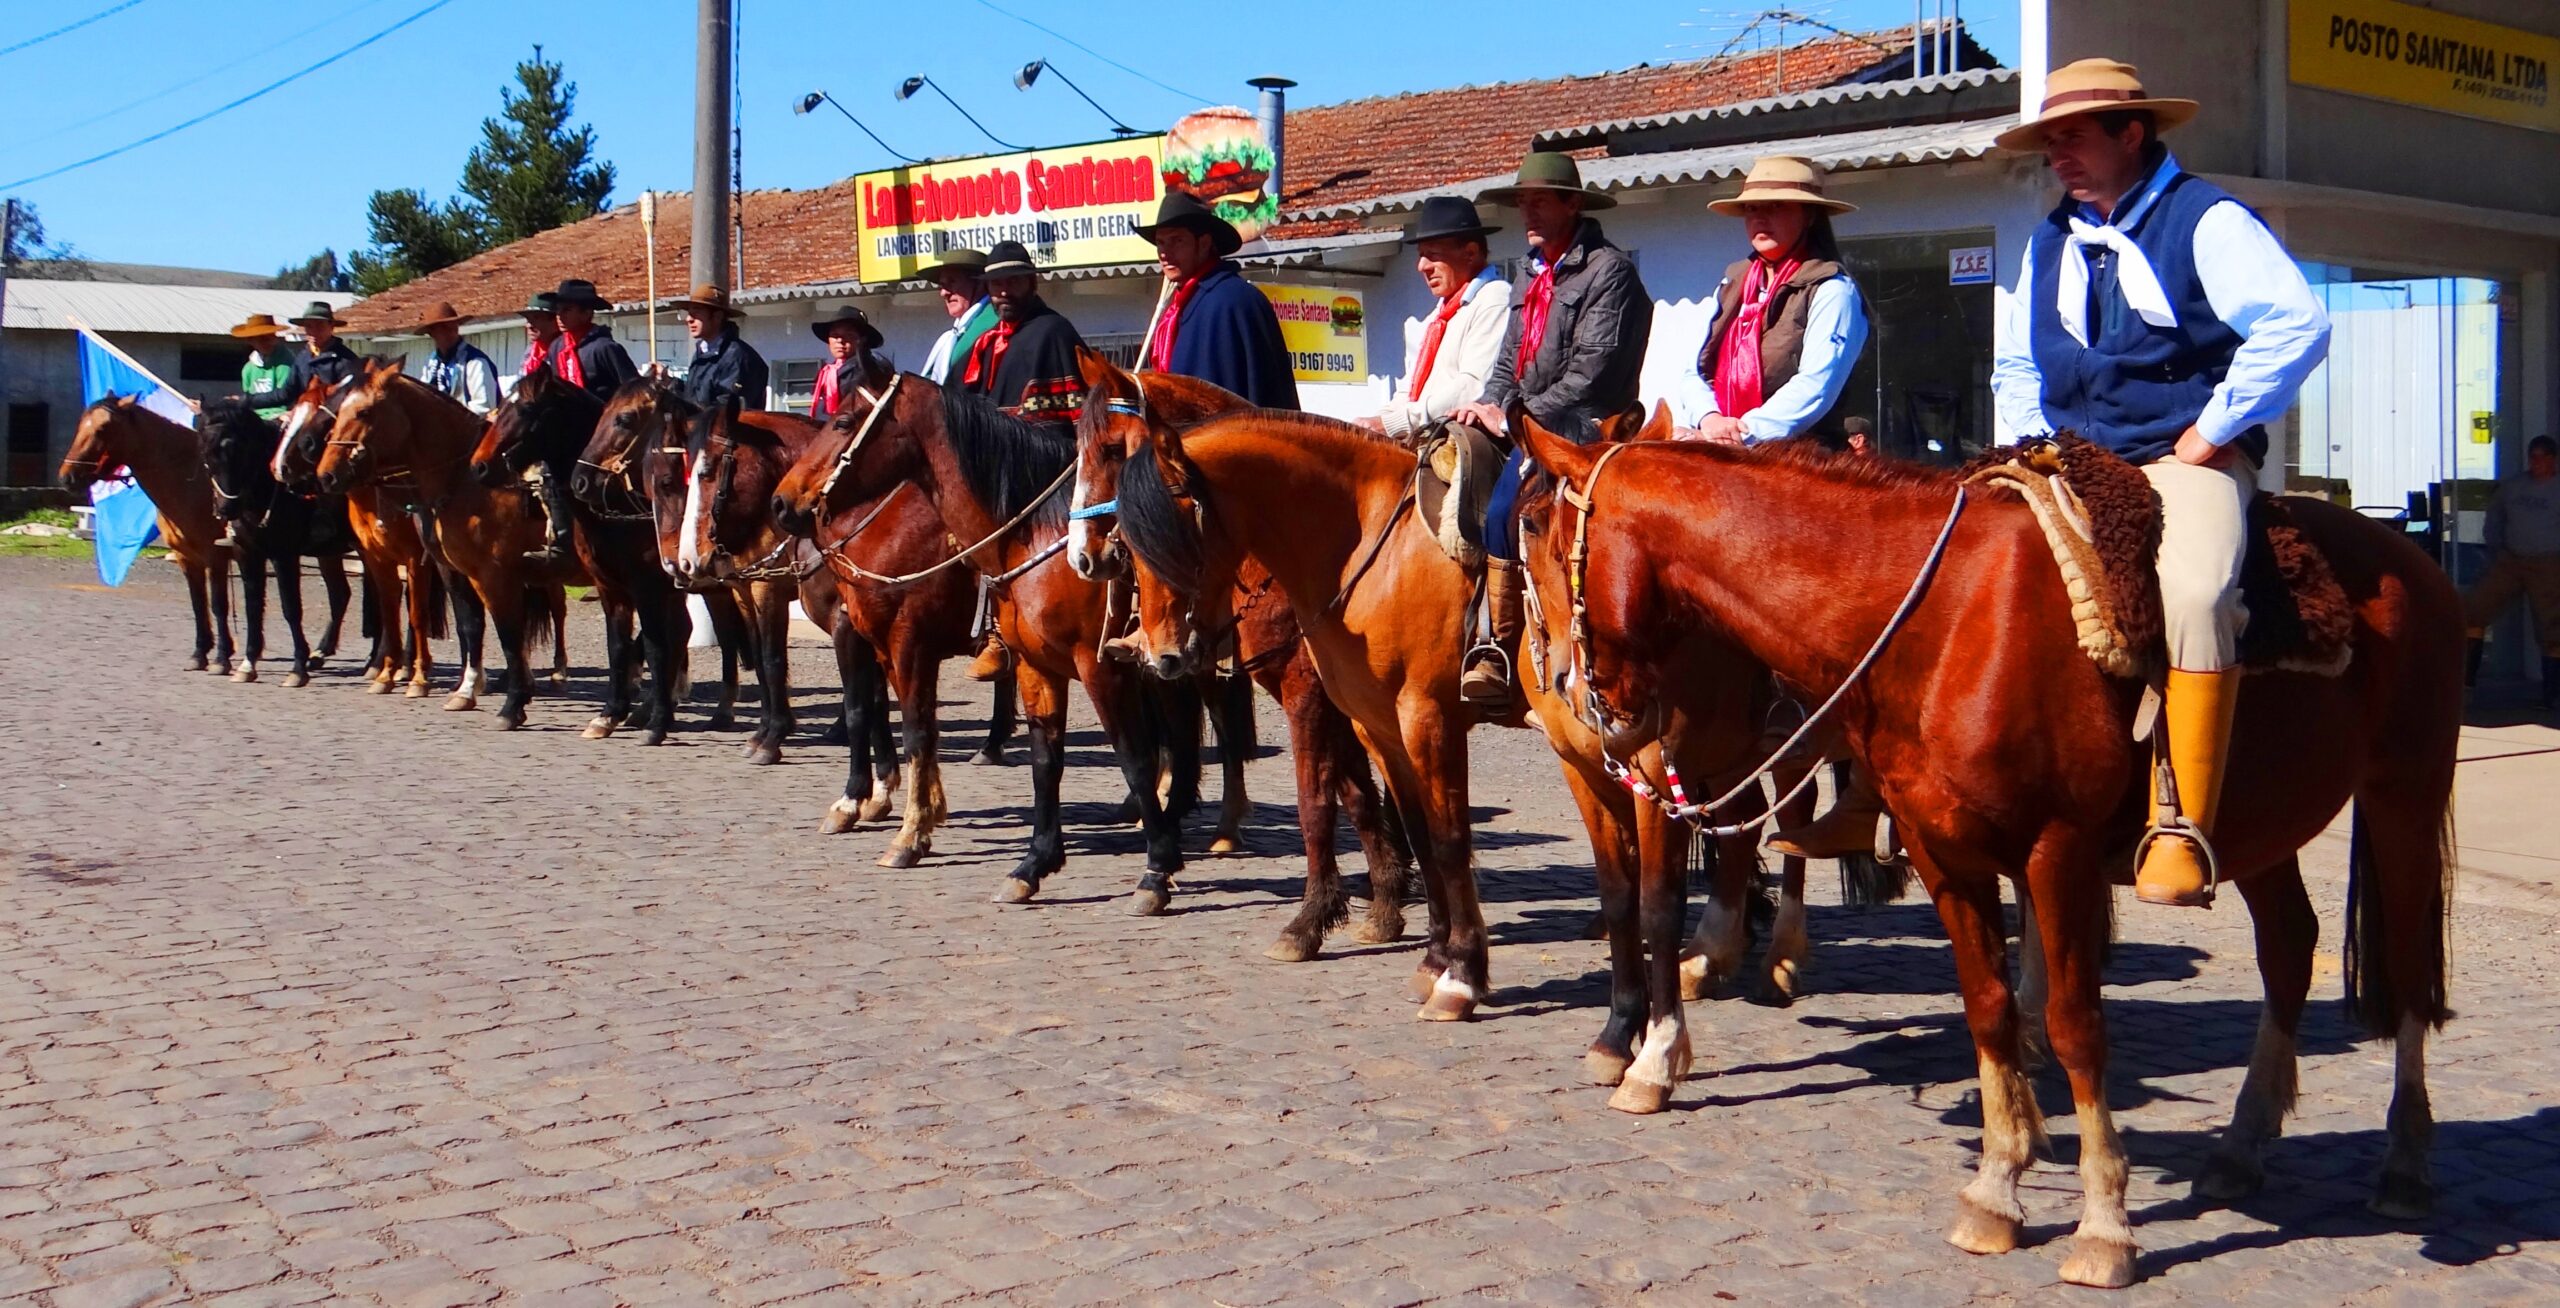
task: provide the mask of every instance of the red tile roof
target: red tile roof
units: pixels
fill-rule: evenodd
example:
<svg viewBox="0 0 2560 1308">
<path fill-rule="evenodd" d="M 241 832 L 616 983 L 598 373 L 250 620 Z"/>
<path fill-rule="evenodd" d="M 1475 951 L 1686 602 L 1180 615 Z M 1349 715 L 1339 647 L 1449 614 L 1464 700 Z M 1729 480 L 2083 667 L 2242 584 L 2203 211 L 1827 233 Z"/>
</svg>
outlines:
<svg viewBox="0 0 2560 1308">
<path fill-rule="evenodd" d="M 1289 111 L 1284 204 L 1293 211 L 1488 176 L 1513 166 L 1538 131 L 1752 99 L 1831 85 L 1909 49 L 1909 31 L 1821 40 L 1721 59 L 1638 66 L 1608 73 L 1407 93 Z M 490 251 L 358 303 L 344 312 L 357 333 L 403 331 L 435 303 L 450 300 L 467 318 L 514 314 L 530 295 L 571 277 L 585 277 L 616 303 L 646 298 L 646 263 L 636 203 Z M 821 189 L 749 192 L 744 208 L 746 286 L 767 288 L 857 277 L 852 183 L 849 178 Z M 690 263 L 690 196 L 661 194 L 656 225 L 661 295 L 681 294 Z M 1286 237 L 1333 234 L 1352 222 L 1284 223 L 1271 234 Z"/>
</svg>

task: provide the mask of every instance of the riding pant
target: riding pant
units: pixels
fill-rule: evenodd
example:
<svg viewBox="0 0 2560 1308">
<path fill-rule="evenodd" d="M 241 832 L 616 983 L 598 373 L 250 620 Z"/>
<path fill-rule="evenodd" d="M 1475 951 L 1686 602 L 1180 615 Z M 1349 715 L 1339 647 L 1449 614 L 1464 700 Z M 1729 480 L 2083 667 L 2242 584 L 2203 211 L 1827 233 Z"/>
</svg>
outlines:
<svg viewBox="0 0 2560 1308">
<path fill-rule="evenodd" d="M 1483 543 L 1489 557 L 1507 562 L 1518 562 L 1516 534 L 1517 504 L 1526 471 L 1526 455 L 1522 449 L 1514 448 L 1510 454 L 1488 497 Z"/>
<path fill-rule="evenodd" d="M 2162 533 L 2156 560 L 2170 667 L 2185 672 L 2214 672 L 2238 665 L 2238 640 L 2249 614 L 2237 587 L 2244 555 L 2248 504 L 2257 492 L 2255 463 L 2235 450 L 2228 466 L 2219 468 L 2188 464 L 2167 456 L 2141 467 L 2162 502 Z"/>
</svg>

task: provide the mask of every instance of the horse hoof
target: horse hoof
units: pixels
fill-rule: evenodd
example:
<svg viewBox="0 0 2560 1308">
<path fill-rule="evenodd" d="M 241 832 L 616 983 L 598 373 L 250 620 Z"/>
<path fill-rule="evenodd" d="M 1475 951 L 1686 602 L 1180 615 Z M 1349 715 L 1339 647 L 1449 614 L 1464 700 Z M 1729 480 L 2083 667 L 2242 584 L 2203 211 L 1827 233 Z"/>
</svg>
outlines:
<svg viewBox="0 0 2560 1308">
<path fill-rule="evenodd" d="M 510 732 L 522 729 L 525 724 L 525 717 L 520 714 L 513 714 L 502 711 L 497 717 L 496 721 L 501 730 Z"/>
<path fill-rule="evenodd" d="M 1238 836 L 1223 834 L 1216 837 L 1208 847 L 1208 853 L 1215 855 L 1225 855 L 1242 851 L 1242 843 Z"/>
<path fill-rule="evenodd" d="M 2384 1173 L 2377 1180 L 2375 1193 L 2366 1205 L 2374 1214 L 2396 1221 L 2412 1221 L 2426 1218 L 2433 1212 L 2434 1188 L 2431 1182 L 2421 1177 L 2400 1174 Z"/>
<path fill-rule="evenodd" d="M 1140 887 L 1132 893 L 1126 904 L 1127 913 L 1134 916 L 1155 916 L 1164 914 L 1169 904 L 1170 897 L 1167 891 L 1151 887 Z"/>
<path fill-rule="evenodd" d="M 1959 1215 L 1946 1237 L 1950 1243 L 1967 1252 L 1982 1255 L 2005 1254 L 2016 1248 L 2022 1219 L 1999 1216 L 1976 1206 L 1970 1199 L 1958 1196 Z"/>
<path fill-rule="evenodd" d="M 887 869 L 907 869 L 917 866 L 926 850 L 921 847 L 894 845 L 876 860 L 876 866 Z M 998 902 L 1023 902 L 1020 900 L 1003 900 Z M 1025 890 L 1023 898 L 1028 899 L 1029 891 Z"/>
<path fill-rule="evenodd" d="M 1292 935 L 1284 935 L 1264 951 L 1264 956 L 1270 960 L 1286 963 L 1300 963 L 1314 960 L 1318 955 L 1318 948 L 1313 944 Z"/>
<path fill-rule="evenodd" d="M 1417 1013 L 1417 1020 L 1437 1022 L 1458 1022 L 1470 1019 L 1476 1006 L 1473 996 L 1448 989 L 1436 989 Z"/>
<path fill-rule="evenodd" d="M 639 733 L 638 743 L 645 747 L 655 747 L 663 744 L 667 738 L 666 729 L 653 725 Z"/>
<path fill-rule="evenodd" d="M 844 802 L 840 800 L 830 805 L 823 817 L 819 828 L 822 834 L 841 834 L 853 828 L 858 820 L 854 811 L 844 806 Z"/>
<path fill-rule="evenodd" d="M 988 745 L 969 757 L 968 761 L 971 765 L 991 767 L 1003 765 L 1004 761 L 1001 748 Z"/>
<path fill-rule="evenodd" d="M 770 766 L 778 763 L 781 757 L 781 752 L 778 745 L 760 743 L 748 751 L 746 762 L 752 766 Z"/>
<path fill-rule="evenodd" d="M 236 683 L 255 683 L 258 678 L 254 667 L 244 665 L 236 668 L 230 674 L 230 680 Z"/>
<path fill-rule="evenodd" d="M 335 651 L 323 649 L 309 656 L 306 660 L 306 666 L 311 670 L 315 671 L 322 670 L 333 655 Z"/>
<path fill-rule="evenodd" d="M 1400 913 L 1389 917 L 1375 917 L 1365 918 L 1352 928 L 1351 937 L 1356 943 L 1367 945 L 1391 944 L 1400 941 L 1405 927 Z"/>
<path fill-rule="evenodd" d="M 284 675 L 279 684 L 286 688 L 302 688 L 309 684 L 310 678 L 307 673 L 300 671 L 294 671 Z"/>
<path fill-rule="evenodd" d="M 1679 963 L 1679 991 L 1682 1002 L 1695 1002 L 1711 999 L 1715 991 L 1715 979 L 1704 956 L 1694 956 L 1683 960 Z"/>
<path fill-rule="evenodd" d="M 209 664 L 207 657 L 202 655 L 197 655 L 183 664 L 180 670 L 199 672 L 208 670 Z"/>
<path fill-rule="evenodd" d="M 2136 1280 L 2134 1247 L 2128 1243 L 2084 1237 L 2075 1238 L 2072 1251 L 2060 1267 L 2060 1279 L 2066 1283 L 2096 1288 L 2124 1288 Z"/>
<path fill-rule="evenodd" d="M 1613 1110 L 1634 1115 L 1650 1115 L 1662 1112 L 1667 1106 L 1672 1093 L 1671 1085 L 1628 1077 L 1620 1083 L 1608 1101 L 1608 1106 Z"/>
<path fill-rule="evenodd" d="M 709 725 L 716 730 L 729 730 L 735 726 L 735 716 L 731 711 L 724 709 L 713 712 L 709 720 Z"/>
<path fill-rule="evenodd" d="M 1417 1004 L 1426 1001 L 1432 996 L 1441 972 L 1426 963 L 1417 967 L 1409 982 L 1411 997 Z"/>
<path fill-rule="evenodd" d="M 1754 987 L 1749 997 L 1750 1002 L 1759 1006 L 1784 1009 L 1792 1006 L 1795 996 L 1790 986 L 1779 980 L 1773 975 L 1764 976 Z"/>
<path fill-rule="evenodd" d="M 1591 1085 L 1607 1087 L 1620 1085 L 1624 1082 L 1626 1073 L 1633 1061 L 1631 1056 L 1623 1052 L 1598 1048 L 1587 1049 L 1584 1058 L 1584 1070 L 1586 1082 Z"/>
<path fill-rule="evenodd" d="M 394 686 L 390 682 L 377 680 L 369 683 L 365 693 L 372 695 L 385 696 L 391 695 L 394 691 Z"/>
<path fill-rule="evenodd" d="M 1001 904 L 1018 904 L 1030 902 L 1038 890 L 1037 884 L 1022 877 L 1008 875 L 1001 883 L 994 901 Z"/>
<path fill-rule="evenodd" d="M 888 794 L 876 791 L 873 796 L 860 802 L 856 809 L 855 818 L 856 822 L 871 822 L 883 820 L 890 816 L 892 809 L 891 799 Z"/>
<path fill-rule="evenodd" d="M 1595 912 L 1584 926 L 1580 938 L 1589 941 L 1605 941 L 1609 938 L 1607 921 L 1604 913 Z"/>
<path fill-rule="evenodd" d="M 425 683 L 409 683 L 404 690 L 404 697 L 412 699 L 425 699 L 432 696 L 431 687 Z M 385 684 L 386 690 L 395 683 L 386 680 Z"/>
<path fill-rule="evenodd" d="M 2192 1185 L 2192 1194 L 2199 1199 L 2227 1203 L 2243 1200 L 2255 1194 L 2262 1188 L 2264 1180 L 2263 1167 L 2251 1159 L 2218 1154 L 2209 1158 Z"/>
<path fill-rule="evenodd" d="M 476 709 L 476 698 L 466 694 L 456 693 L 447 698 L 443 706 L 444 711 L 453 712 L 470 711 Z"/>
</svg>

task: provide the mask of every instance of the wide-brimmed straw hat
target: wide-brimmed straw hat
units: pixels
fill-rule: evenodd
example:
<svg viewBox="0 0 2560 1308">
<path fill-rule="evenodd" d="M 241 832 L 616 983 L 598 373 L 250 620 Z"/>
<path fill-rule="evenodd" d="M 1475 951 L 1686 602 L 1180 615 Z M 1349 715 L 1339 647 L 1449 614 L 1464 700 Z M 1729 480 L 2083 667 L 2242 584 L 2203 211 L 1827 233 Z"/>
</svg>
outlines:
<svg viewBox="0 0 2560 1308">
<path fill-rule="evenodd" d="M 734 318 L 747 316 L 743 311 L 733 306 L 729 291 L 725 288 L 707 283 L 694 286 L 689 295 L 669 300 L 669 307 L 680 310 L 689 309 L 713 310 Z"/>
<path fill-rule="evenodd" d="M 1754 161 L 1737 195 L 1709 201 L 1708 208 L 1721 215 L 1738 216 L 1745 204 L 1782 202 L 1802 204 L 1833 213 L 1853 212 L 1856 206 L 1826 195 L 1826 171 L 1807 158 L 1796 156 L 1764 156 Z"/>
<path fill-rule="evenodd" d="M 1533 152 L 1524 157 L 1512 185 L 1489 188 L 1477 197 L 1480 201 L 1507 206 L 1514 206 L 1520 194 L 1535 189 L 1582 196 L 1585 211 L 1613 208 L 1616 202 L 1615 198 L 1595 187 L 1585 185 L 1580 176 L 1577 162 L 1571 155 L 1558 152 Z"/>
<path fill-rule="evenodd" d="M 269 314 L 261 312 L 249 315 L 242 323 L 229 329 L 229 334 L 236 338 L 251 339 L 282 334 L 285 324 L 279 322 Z"/>
<path fill-rule="evenodd" d="M 883 346 L 884 338 L 862 309 L 851 305 L 846 305 L 812 322 L 811 331 L 822 342 L 831 338 L 831 328 L 840 324 L 851 324 L 858 328 L 862 339 L 867 348 L 877 350 Z"/>
<path fill-rule="evenodd" d="M 1224 256 L 1236 253 L 1243 245 L 1243 237 L 1237 228 L 1216 213 L 1212 207 L 1192 194 L 1180 191 L 1169 191 L 1161 201 L 1155 222 L 1148 224 L 1133 224 L 1133 229 L 1143 239 L 1155 244 L 1159 229 L 1168 226 L 1181 227 L 1210 235 L 1217 255 Z"/>
<path fill-rule="evenodd" d="M 1994 142 L 2002 148 L 2023 153 L 2042 150 L 2046 129 L 2054 122 L 2079 115 L 2134 110 L 2148 111 L 2161 131 L 2186 123 L 2195 117 L 2200 107 L 2195 100 L 2148 95 L 2134 66 L 2112 59 L 2092 58 L 2074 62 L 2048 73 L 2045 96 L 2035 119 L 1999 135 Z"/>
<path fill-rule="evenodd" d="M 1475 205 L 1460 196 L 1435 196 L 1426 199 L 1418 212 L 1414 228 L 1402 239 L 1409 245 L 1442 238 L 1482 238 L 1503 229 L 1484 224 Z"/>
<path fill-rule="evenodd" d="M 325 301 L 314 300 L 308 304 L 302 314 L 287 320 L 296 325 L 312 322 L 326 322 L 334 326 L 345 326 L 344 321 L 335 315 L 334 307 Z"/>
<path fill-rule="evenodd" d="M 447 325 L 459 325 L 465 318 L 450 302 L 439 302 L 432 307 L 426 317 L 416 324 L 416 330 L 422 333 L 432 327 Z"/>
<path fill-rule="evenodd" d="M 1038 276 L 1039 269 L 1025 246 L 1017 241 L 1007 240 L 995 243 L 987 253 L 981 275 L 989 279 L 1014 276 Z"/>
<path fill-rule="evenodd" d="M 614 306 L 599 294 L 591 281 L 580 279 L 568 279 L 561 282 L 552 297 L 555 307 L 583 306 L 599 312 L 610 311 Z"/>
</svg>

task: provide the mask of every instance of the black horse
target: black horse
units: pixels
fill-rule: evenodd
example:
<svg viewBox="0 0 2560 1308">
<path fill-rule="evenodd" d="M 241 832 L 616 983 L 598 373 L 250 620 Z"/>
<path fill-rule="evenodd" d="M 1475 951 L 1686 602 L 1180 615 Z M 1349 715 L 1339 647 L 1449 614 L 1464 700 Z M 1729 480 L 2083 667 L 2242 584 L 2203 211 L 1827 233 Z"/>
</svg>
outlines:
<svg viewBox="0 0 2560 1308">
<path fill-rule="evenodd" d="M 300 495 L 280 484 L 273 469 L 281 434 L 279 428 L 239 401 L 213 401 L 202 413 L 203 458 L 213 488 L 214 508 L 237 546 L 245 601 L 245 657 L 232 674 L 234 681 L 256 681 L 256 664 L 263 654 L 263 625 L 268 575 L 273 571 L 284 621 L 292 637 L 293 664 L 283 683 L 291 688 L 307 685 L 310 671 L 336 653 L 351 592 L 343 560 L 356 547 L 344 495 Z M 330 604 L 327 626 L 315 652 L 304 635 L 300 559 L 314 558 Z M 368 594 L 364 620 L 368 627 L 377 622 Z"/>
</svg>

